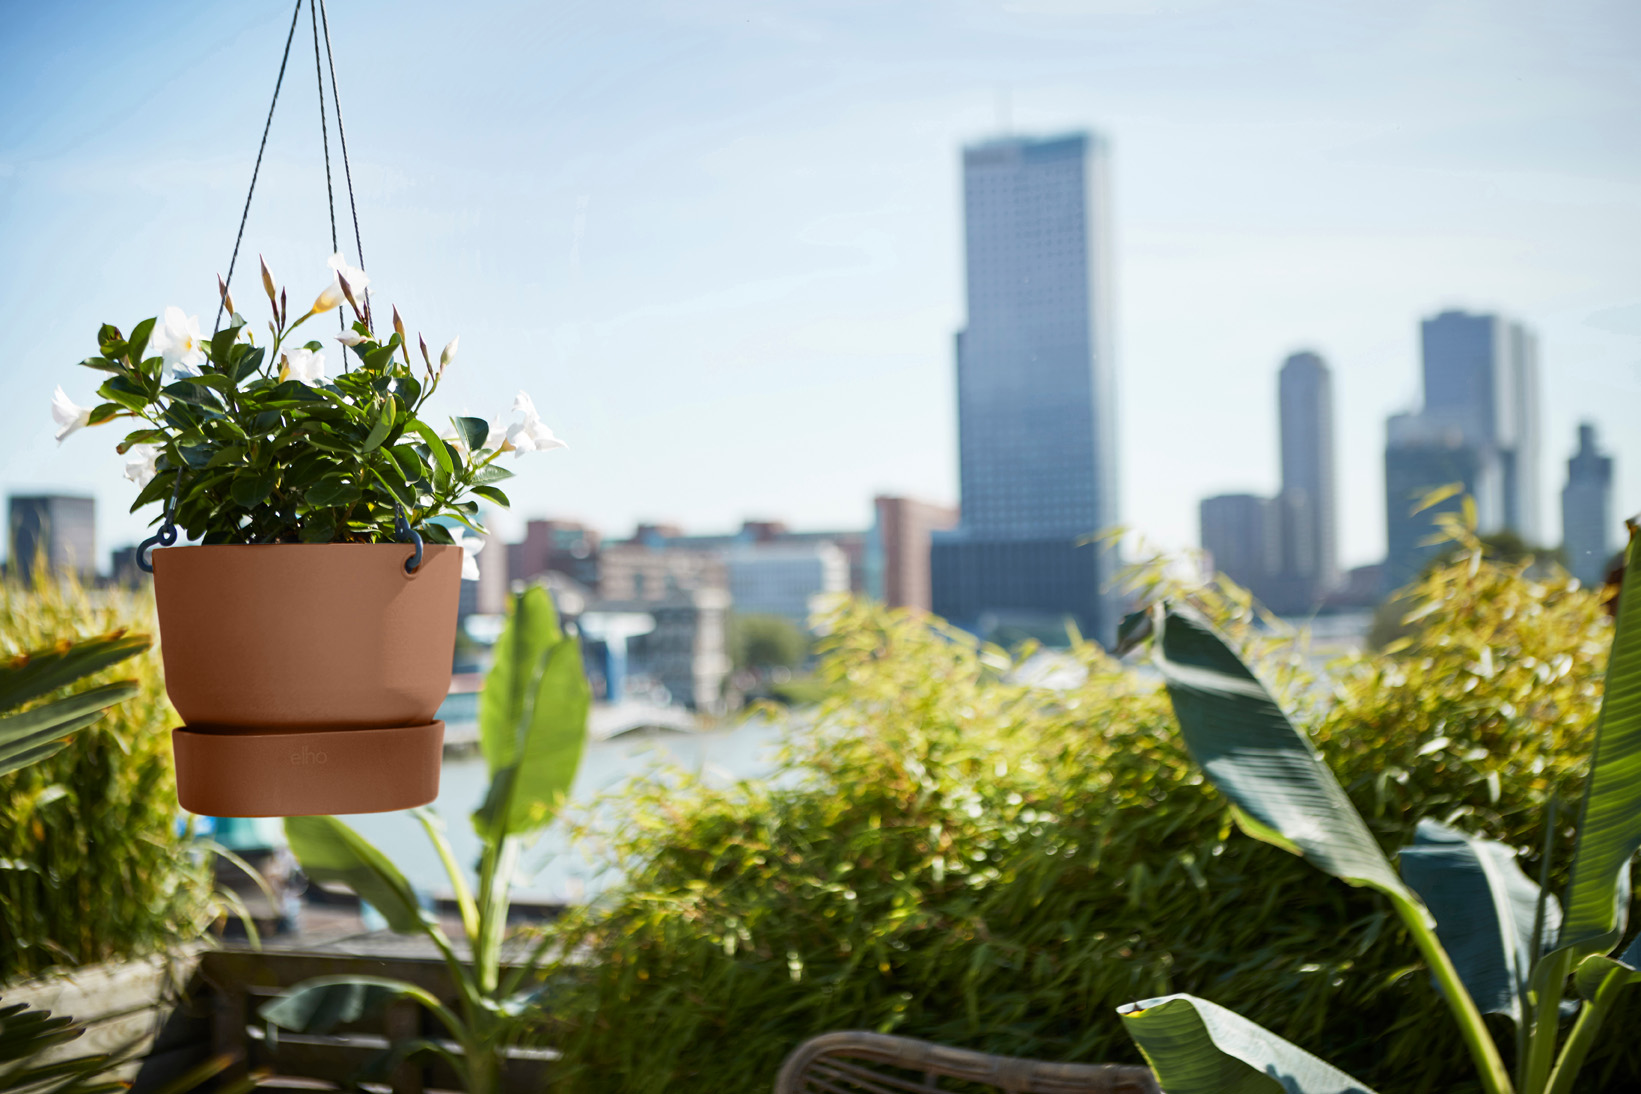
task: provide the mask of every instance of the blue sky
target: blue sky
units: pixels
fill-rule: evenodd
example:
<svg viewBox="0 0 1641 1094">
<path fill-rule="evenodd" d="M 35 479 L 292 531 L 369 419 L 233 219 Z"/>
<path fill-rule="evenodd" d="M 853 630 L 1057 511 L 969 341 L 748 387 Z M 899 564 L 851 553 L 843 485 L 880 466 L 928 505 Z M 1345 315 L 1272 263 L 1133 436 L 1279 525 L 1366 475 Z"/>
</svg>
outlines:
<svg viewBox="0 0 1641 1094">
<path fill-rule="evenodd" d="M 372 283 L 435 345 L 462 336 L 444 399 L 449 410 L 499 414 L 523 387 L 571 449 L 520 462 L 515 514 L 583 517 L 619 534 L 643 518 L 714 530 L 757 515 L 808 527 L 865 525 L 874 491 L 956 500 L 951 335 L 962 319 L 958 148 L 998 130 L 1003 102 L 1017 132 L 1097 128 L 1113 143 L 1123 519 L 1161 545 L 1194 543 L 1200 496 L 1276 485 L 1275 371 L 1286 352 L 1314 346 L 1336 369 L 1345 561 L 1368 562 L 1383 554 L 1382 419 L 1417 402 L 1417 319 L 1448 305 L 1501 310 L 1534 326 L 1543 343 L 1546 514 L 1558 539 L 1558 492 L 1578 419 L 1593 418 L 1619 461 L 1619 511 L 1641 510 L 1641 66 L 1641 8 L 1624 2 L 1236 3 L 1211 0 L 1022 0 L 1007 2 L 425 4 L 335 0 L 329 14 Z M 64 488 L 98 495 L 100 551 L 143 535 L 106 429 L 55 444 L 47 407 L 56 383 L 88 402 L 94 377 L 78 368 L 103 320 L 125 327 L 174 303 L 211 321 L 214 275 L 225 270 L 291 7 L 259 2 L 5 5 L 0 60 L 0 490 Z M 259 324 L 254 261 L 260 251 L 297 298 L 322 287 L 329 246 L 310 33 L 304 11 L 235 279 L 241 308 Z"/>
</svg>

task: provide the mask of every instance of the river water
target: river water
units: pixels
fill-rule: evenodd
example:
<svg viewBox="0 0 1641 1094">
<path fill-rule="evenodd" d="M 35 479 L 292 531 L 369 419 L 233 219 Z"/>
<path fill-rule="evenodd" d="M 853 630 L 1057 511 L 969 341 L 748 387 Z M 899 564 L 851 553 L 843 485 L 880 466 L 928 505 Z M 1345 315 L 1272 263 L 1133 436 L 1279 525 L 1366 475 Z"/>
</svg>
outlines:
<svg viewBox="0 0 1641 1094">
<path fill-rule="evenodd" d="M 569 798 L 568 813 L 584 815 L 587 807 L 628 780 L 667 765 L 685 769 L 718 786 L 766 774 L 773 765 L 782 729 L 767 720 L 757 719 L 715 731 L 639 731 L 604 740 L 589 740 Z M 521 874 L 515 881 L 515 896 L 533 901 L 580 902 L 617 880 L 601 869 L 593 856 L 570 844 L 562 821 L 553 823 L 523 855 Z M 408 812 L 352 815 L 345 820 L 384 852 L 420 891 L 447 894 L 452 887 L 421 825 Z M 470 884 L 481 847 L 468 818 L 482 802 L 490 781 L 484 760 L 477 752 L 444 758 L 438 799 L 433 806 L 444 821 L 456 861 L 467 869 Z M 620 810 L 618 793 L 602 800 L 604 810 Z"/>
</svg>

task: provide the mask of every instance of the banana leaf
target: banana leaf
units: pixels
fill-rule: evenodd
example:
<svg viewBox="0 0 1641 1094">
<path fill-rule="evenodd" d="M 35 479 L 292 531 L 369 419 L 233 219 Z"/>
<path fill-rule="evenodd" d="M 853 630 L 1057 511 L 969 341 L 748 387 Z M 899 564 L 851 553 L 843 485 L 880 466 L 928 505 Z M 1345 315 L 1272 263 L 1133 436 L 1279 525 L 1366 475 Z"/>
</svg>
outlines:
<svg viewBox="0 0 1641 1094">
<path fill-rule="evenodd" d="M 1216 787 L 1232 802 L 1239 825 L 1251 836 L 1297 854 L 1319 868 L 1351 884 L 1374 888 L 1415 906 L 1416 902 L 1332 773 L 1322 761 L 1308 737 L 1297 730 L 1258 679 L 1207 621 L 1188 609 L 1160 604 L 1152 615 L 1153 657 L 1162 674 L 1188 750 Z"/>
<path fill-rule="evenodd" d="M 1231 1010 L 1190 995 L 1178 994 L 1132 1003 L 1118 1009 L 1126 1029 L 1149 1063 L 1161 1088 L 1171 1094 L 1374 1094 L 1366 1085 Z"/>
<path fill-rule="evenodd" d="M 497 645 L 494 665 L 487 677 L 480 704 L 480 737 L 493 780 L 482 804 L 473 815 L 473 825 L 482 838 L 492 841 L 501 833 L 522 835 L 538 831 L 551 822 L 571 788 L 584 748 L 591 695 L 582 664 L 578 640 L 561 633 L 549 594 L 537 585 L 516 598 L 510 621 Z"/>
<path fill-rule="evenodd" d="M 1602 705 L 1598 721 L 1578 838 L 1565 903 L 1565 922 L 1558 950 L 1571 950 L 1575 954 L 1607 952 L 1620 941 L 1626 929 L 1630 891 L 1626 876 L 1627 866 L 1641 844 L 1641 589 L 1632 578 L 1621 592 Z M 1639 574 L 1636 539 L 1633 534 L 1626 553 L 1626 574 Z"/>
<path fill-rule="evenodd" d="M 308 877 L 317 882 L 341 884 L 381 912 L 394 932 L 419 934 L 430 919 L 422 910 L 410 883 L 385 855 L 350 827 L 333 816 L 299 816 L 284 819 L 284 828 L 290 847 Z"/>
<path fill-rule="evenodd" d="M 1521 871 L 1515 850 L 1497 841 L 1475 838 L 1427 819 L 1418 823 L 1414 844 L 1400 851 L 1401 874 L 1435 917 L 1437 935 L 1469 993 L 1483 1012 L 1505 1015 L 1522 1022 L 1536 947 L 1532 936 L 1540 897 L 1540 886 Z M 1552 895 L 1545 897 L 1543 939 L 1554 939 L 1561 920 L 1560 904 Z"/>
</svg>

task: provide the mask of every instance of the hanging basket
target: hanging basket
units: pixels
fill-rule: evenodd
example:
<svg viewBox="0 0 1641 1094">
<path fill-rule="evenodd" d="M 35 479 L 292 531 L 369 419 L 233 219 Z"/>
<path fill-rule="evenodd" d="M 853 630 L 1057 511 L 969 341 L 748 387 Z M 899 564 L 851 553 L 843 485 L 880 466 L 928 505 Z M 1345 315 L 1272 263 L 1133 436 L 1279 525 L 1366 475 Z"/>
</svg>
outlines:
<svg viewBox="0 0 1641 1094">
<path fill-rule="evenodd" d="M 434 718 L 451 680 L 460 583 L 461 548 L 447 545 L 427 546 L 419 568 L 406 570 L 412 549 L 401 543 L 192 546 L 156 549 L 152 557 L 167 692 L 185 725 L 173 731 L 179 803 L 192 812 L 217 816 L 278 816 L 389 811 L 427 804 L 437 796 L 444 726 Z"/>
</svg>

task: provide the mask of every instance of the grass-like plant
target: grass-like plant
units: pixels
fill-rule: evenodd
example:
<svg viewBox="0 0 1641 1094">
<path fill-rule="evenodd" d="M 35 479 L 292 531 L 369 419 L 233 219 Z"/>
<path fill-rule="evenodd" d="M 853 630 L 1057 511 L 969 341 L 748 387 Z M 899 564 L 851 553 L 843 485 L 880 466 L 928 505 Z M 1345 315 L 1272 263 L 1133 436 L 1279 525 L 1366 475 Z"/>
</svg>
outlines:
<svg viewBox="0 0 1641 1094">
<path fill-rule="evenodd" d="M 21 726 L 25 732 L 2 747 L 12 761 L 34 761 L 0 776 L 0 982 L 34 975 L 54 967 L 82 965 L 158 952 L 201 936 L 233 900 L 215 891 L 210 855 L 177 820 L 169 737 L 176 718 L 165 696 L 157 658 L 140 635 L 154 626 L 152 598 L 145 592 L 112 589 L 87 592 L 69 575 L 29 583 L 0 581 L 0 688 L 12 701 L 34 695 L 22 712 L 0 720 L 0 737 Z M 56 695 L 83 669 L 93 669 L 89 690 Z"/>
<path fill-rule="evenodd" d="M 295 817 L 284 822 L 291 847 L 310 879 L 351 889 L 384 916 L 394 931 L 428 937 L 444 959 L 459 1000 L 453 1009 L 417 985 L 386 978 L 347 976 L 318 978 L 299 984 L 261 1008 L 260 1015 L 272 1025 L 297 1032 L 326 1032 L 340 1022 L 353 1021 L 394 999 L 408 998 L 425 1007 L 460 1050 L 454 1054 L 436 1037 L 395 1044 L 372 1070 L 388 1071 L 400 1061 L 425 1053 L 445 1058 L 470 1094 L 490 1094 L 499 1089 L 505 1051 L 539 1022 L 540 966 L 553 936 L 548 935 L 515 962 L 503 965 L 511 887 L 522 849 L 555 818 L 573 782 L 584 746 L 590 699 L 577 637 L 562 632 L 546 588 L 534 586 L 513 598 L 479 704 L 480 740 L 492 779 L 486 798 L 471 820 L 483 848 L 475 887 L 455 860 L 437 814 L 427 808 L 415 811 L 447 872 L 461 913 L 462 939 L 453 941 L 434 916 L 424 910 L 409 882 L 387 857 L 350 827 L 335 817 Z"/>
<path fill-rule="evenodd" d="M 1536 882 L 1521 870 L 1515 848 L 1427 818 L 1420 822 L 1413 845 L 1401 850 L 1399 873 L 1310 739 L 1295 727 L 1271 693 L 1214 627 L 1197 613 L 1161 602 L 1125 622 L 1128 644 L 1149 639 L 1187 746 L 1213 785 L 1230 801 L 1237 824 L 1245 833 L 1300 857 L 1323 872 L 1386 896 L 1429 969 L 1488 1094 L 1568 1094 L 1625 987 L 1641 979 L 1641 939 L 1620 954 L 1632 898 L 1629 866 L 1641 842 L 1641 593 L 1632 584 L 1621 596 L 1567 888 L 1561 902 L 1550 893 L 1547 852 Z M 1234 1090 L 1248 1094 L 1366 1094 L 1368 1086 L 1221 1005 L 1181 992 L 1122 1007 L 1123 1020 L 1170 1094 Z M 1514 1075 L 1486 1023 L 1484 1013 L 1501 1015 L 1514 1025 Z M 1569 974 L 1577 987 L 1577 1017 L 1563 1038 L 1562 1013 Z M 1545 845 L 1554 843 L 1554 812 L 1544 822 Z M 1633 538 L 1626 559 L 1632 576 L 1639 560 Z M 1473 566 L 1480 564 L 1480 544 L 1468 537 Z M 1492 673 L 1490 660 L 1471 675 Z"/>
<path fill-rule="evenodd" d="M 60 440 L 81 427 L 126 419 L 136 426 L 117 446 L 127 459 L 126 475 L 141 486 L 131 511 L 176 497 L 175 525 L 204 544 L 393 541 L 398 512 L 429 542 L 455 542 L 440 517 L 484 534 L 478 520 L 479 498 L 506 507 L 509 499 L 495 484 L 512 475 L 495 461 L 501 454 L 562 447 L 522 391 L 513 404 L 518 417 L 510 426 L 468 416 L 454 417 L 446 434 L 428 420 L 428 406 L 458 348 L 454 338 L 435 359 L 418 336 L 419 367 L 414 364 L 403 323 L 394 309 L 391 332 L 376 331 L 365 295 L 368 278 L 335 257 L 334 278 L 308 309 L 292 319 L 287 295 L 263 263 L 262 279 L 272 313 L 266 344 L 258 344 L 252 328 L 222 289 L 228 324 L 208 337 L 178 307 L 136 323 L 127 334 L 105 323 L 97 335 L 97 353 L 79 363 L 105 376 L 96 392 L 104 402 L 81 407 L 59 386 L 52 402 Z M 321 340 L 299 341 L 301 327 L 347 303 L 355 311 L 354 325 L 338 337 L 344 366 L 329 375 Z"/>
</svg>

